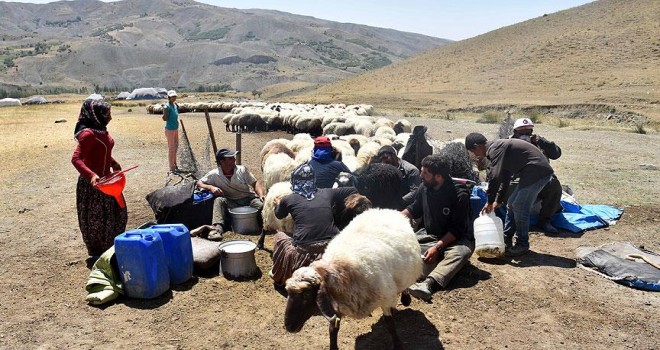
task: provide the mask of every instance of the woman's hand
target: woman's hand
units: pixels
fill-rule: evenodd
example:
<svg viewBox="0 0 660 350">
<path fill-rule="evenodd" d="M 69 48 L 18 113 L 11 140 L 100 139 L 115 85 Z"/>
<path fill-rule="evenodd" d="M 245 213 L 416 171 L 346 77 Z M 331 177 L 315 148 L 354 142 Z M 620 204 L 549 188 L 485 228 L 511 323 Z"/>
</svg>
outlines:
<svg viewBox="0 0 660 350">
<path fill-rule="evenodd" d="M 118 163 L 116 163 L 112 166 L 114 172 L 115 171 L 120 171 L 122 169 L 120 164 Z"/>
</svg>

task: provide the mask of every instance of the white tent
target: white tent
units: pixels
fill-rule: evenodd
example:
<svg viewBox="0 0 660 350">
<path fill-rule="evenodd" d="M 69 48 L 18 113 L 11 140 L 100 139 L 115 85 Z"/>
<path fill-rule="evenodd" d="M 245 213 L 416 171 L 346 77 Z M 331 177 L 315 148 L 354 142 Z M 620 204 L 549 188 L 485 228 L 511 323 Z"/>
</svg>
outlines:
<svg viewBox="0 0 660 350">
<path fill-rule="evenodd" d="M 38 104 L 44 104 L 48 102 L 46 98 L 43 96 L 32 96 L 26 100 L 23 104 L 27 105 Z"/>
<path fill-rule="evenodd" d="M 102 95 L 94 93 L 93 93 L 87 97 L 86 100 L 90 100 L 88 99 L 95 100 L 104 100 L 104 97 Z"/>
<path fill-rule="evenodd" d="M 131 93 L 124 91 L 125 92 L 121 92 L 114 98 L 117 99 L 127 99 L 131 94 Z"/>
<path fill-rule="evenodd" d="M 130 95 L 125 99 L 129 100 L 152 99 L 157 99 L 162 98 L 159 94 L 157 90 L 153 88 L 137 88 L 132 91 Z"/>
<path fill-rule="evenodd" d="M 0 99 L 0 107 L 13 106 L 21 106 L 21 103 L 19 99 L 9 98 L 3 98 L 5 99 Z"/>
</svg>

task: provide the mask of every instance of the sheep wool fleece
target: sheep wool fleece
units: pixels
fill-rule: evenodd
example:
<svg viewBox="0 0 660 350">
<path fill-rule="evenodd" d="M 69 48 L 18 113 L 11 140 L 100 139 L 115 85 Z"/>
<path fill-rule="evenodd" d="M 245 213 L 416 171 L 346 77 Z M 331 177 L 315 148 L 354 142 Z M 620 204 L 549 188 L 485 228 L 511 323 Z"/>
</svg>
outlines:
<svg viewBox="0 0 660 350">
<path fill-rule="evenodd" d="M 311 267 L 324 267 L 331 271 L 326 278 L 326 284 L 329 292 L 337 303 L 339 314 L 357 318 L 364 318 L 370 316 L 371 312 L 379 307 L 388 315 L 391 308 L 396 306 L 398 294 L 414 283 L 422 271 L 422 261 L 419 255 L 420 247 L 407 218 L 398 211 L 387 209 L 370 209 L 354 218 L 348 226 L 329 243 L 321 259 L 311 264 Z"/>
</svg>

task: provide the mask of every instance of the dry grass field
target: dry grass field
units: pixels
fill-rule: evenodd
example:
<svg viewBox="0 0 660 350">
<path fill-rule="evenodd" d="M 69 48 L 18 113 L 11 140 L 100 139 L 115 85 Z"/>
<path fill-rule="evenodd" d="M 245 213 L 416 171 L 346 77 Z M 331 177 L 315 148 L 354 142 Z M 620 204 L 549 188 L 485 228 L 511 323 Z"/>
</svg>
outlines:
<svg viewBox="0 0 660 350">
<path fill-rule="evenodd" d="M 192 280 L 153 300 L 121 299 L 102 308 L 86 305 L 84 287 L 89 271 L 85 265 L 86 254 L 78 228 L 75 204 L 76 171 L 69 162 L 75 143 L 71 136 L 82 96 L 69 96 L 65 104 L 0 108 L 0 189 L 3 200 L 0 206 L 0 318 L 0 349 L 120 348 L 164 349 L 322 349 L 328 346 L 327 323 L 323 317 L 313 317 L 299 334 L 287 334 L 282 326 L 285 300 L 274 290 L 266 273 L 272 264 L 268 252 L 257 251 L 257 263 L 263 275 L 254 281 L 234 282 L 212 273 L 196 274 Z M 407 349 L 604 349 L 657 349 L 660 330 L 655 319 L 660 311 L 660 295 L 624 287 L 576 267 L 573 250 L 580 245 L 594 245 L 623 240 L 660 252 L 658 209 L 660 205 L 660 135 L 655 131 L 645 135 L 621 131 L 569 128 L 559 128 L 549 123 L 538 125 L 536 132 L 560 144 L 565 154 L 553 164 L 561 181 L 572 186 L 580 203 L 611 204 L 626 209 L 621 220 L 614 226 L 577 235 L 565 233 L 558 237 L 531 234 L 532 253 L 515 260 L 488 262 L 473 258 L 447 289 L 435 295 L 432 305 L 416 301 L 396 314 L 397 330 Z M 166 145 L 159 116 L 146 114 L 144 107 L 126 103 L 113 107 L 113 119 L 108 128 L 116 141 L 114 156 L 123 166 L 140 165 L 127 175 L 126 195 L 130 227 L 136 227 L 154 217 L 144 198 L 146 194 L 164 185 L 167 176 Z M 342 349 L 391 349 L 391 340 L 378 311 L 365 320 L 344 319 L 338 343 Z M 453 120 L 412 118 L 413 124 L 427 124 L 430 136 L 443 140 L 462 137 L 475 130 L 492 138 L 498 125 L 475 123 L 472 115 Z M 260 177 L 259 166 L 254 158 L 267 140 L 291 135 L 273 132 L 243 135 L 243 162 Z M 203 114 L 182 114 L 195 153 L 199 158 L 208 134 Z M 225 132 L 219 115 L 212 115 L 218 144 L 234 146 L 234 134 Z M 60 118 L 67 118 L 67 123 L 53 123 Z M 270 236 L 265 247 L 273 248 Z M 231 233 L 227 239 L 242 237 Z"/>
</svg>

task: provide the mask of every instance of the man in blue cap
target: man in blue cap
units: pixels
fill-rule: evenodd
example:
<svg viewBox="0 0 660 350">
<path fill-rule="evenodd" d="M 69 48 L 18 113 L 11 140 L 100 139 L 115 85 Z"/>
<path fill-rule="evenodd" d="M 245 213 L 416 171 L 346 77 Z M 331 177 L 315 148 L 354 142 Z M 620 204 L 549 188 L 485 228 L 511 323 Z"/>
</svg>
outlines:
<svg viewBox="0 0 660 350">
<path fill-rule="evenodd" d="M 245 206 L 249 206 L 257 209 L 261 211 L 263 207 L 263 200 L 265 196 L 265 190 L 261 182 L 255 178 L 245 166 L 236 164 L 236 156 L 239 152 L 226 148 L 222 148 L 216 152 L 216 160 L 218 167 L 209 172 L 196 183 L 198 187 L 209 191 L 216 197 L 214 203 L 212 224 L 215 226 L 215 232 L 209 234 L 209 239 L 214 240 L 218 240 L 222 239 L 222 234 L 229 229 L 225 219 L 227 209 Z"/>
</svg>

